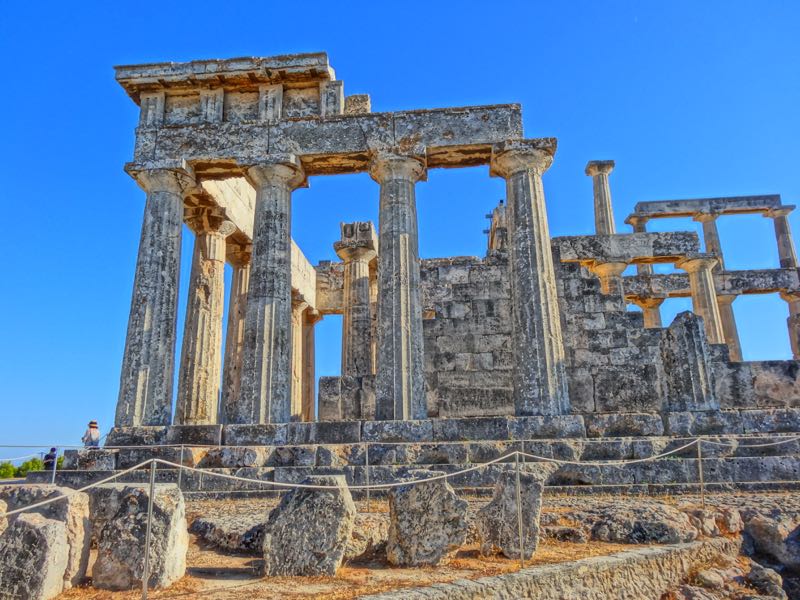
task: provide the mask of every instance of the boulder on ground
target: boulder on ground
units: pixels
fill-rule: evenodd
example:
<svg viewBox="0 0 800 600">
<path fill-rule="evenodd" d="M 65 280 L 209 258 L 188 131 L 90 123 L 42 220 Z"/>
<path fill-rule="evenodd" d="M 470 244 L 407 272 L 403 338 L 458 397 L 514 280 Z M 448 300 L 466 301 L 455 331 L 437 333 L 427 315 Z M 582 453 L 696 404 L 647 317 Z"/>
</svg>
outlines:
<svg viewBox="0 0 800 600">
<path fill-rule="evenodd" d="M 356 509 L 343 475 L 308 477 L 303 483 L 331 488 L 325 489 L 296 488 L 284 494 L 280 503 L 270 514 L 264 530 L 264 550 L 265 572 L 268 576 L 292 575 L 303 576 L 335 575 L 342 564 L 347 546 L 352 534 L 356 515 Z"/>
<path fill-rule="evenodd" d="M 106 494 L 117 510 L 105 523 L 97 536 L 98 554 L 93 570 L 93 585 L 99 589 L 124 590 L 141 586 L 144 568 L 146 530 L 148 516 L 149 488 L 130 485 L 131 486 L 117 486 Z M 151 588 L 165 588 L 184 576 L 186 568 L 186 556 L 188 548 L 188 534 L 183 495 L 175 484 L 157 484 L 153 505 L 148 584 Z"/>
<path fill-rule="evenodd" d="M 752 538 L 755 551 L 760 554 L 764 554 L 772 558 L 791 570 L 800 571 L 800 513 L 775 509 L 768 512 L 759 512 L 749 517 L 745 525 L 745 533 Z"/>
<path fill-rule="evenodd" d="M 582 513 L 585 520 L 592 523 L 591 535 L 594 540 L 606 542 L 634 544 L 648 544 L 655 543 L 664 544 L 683 543 L 695 540 L 698 536 L 698 532 L 686 514 L 671 506 L 655 503 L 645 503 L 635 506 L 626 505 L 620 506 L 611 506 Z"/>
<path fill-rule="evenodd" d="M 482 555 L 489 555 L 499 551 L 507 558 L 516 559 L 520 558 L 520 531 L 518 503 L 517 474 L 516 469 L 510 468 L 500 474 L 496 482 L 492 500 L 478 512 L 476 522 Z M 539 463 L 520 466 L 519 481 L 519 493 L 522 521 L 522 551 L 524 559 L 529 559 L 537 549 L 540 531 L 540 518 L 542 503 L 542 494 L 545 482 L 556 468 L 549 464 Z"/>
<path fill-rule="evenodd" d="M 389 528 L 389 516 L 384 513 L 358 513 L 356 517 L 353 531 L 345 552 L 345 561 L 370 560 L 382 554 L 385 554 Z"/>
<path fill-rule="evenodd" d="M 67 570 L 69 558 L 69 545 L 67 539 L 67 527 L 65 521 L 46 518 L 38 513 L 26 513 L 18 516 L 0 537 L 0 598 L 34 600 L 49 600 L 61 594 L 65 586 L 65 574 Z"/>
<path fill-rule="evenodd" d="M 199 537 L 206 543 L 214 546 L 222 550 L 260 555 L 263 553 L 264 531 L 263 513 L 242 515 L 238 514 L 214 514 L 196 518 L 190 525 L 189 531 Z"/>
<path fill-rule="evenodd" d="M 392 488 L 389 495 L 390 521 L 387 549 L 387 557 L 390 563 L 400 566 L 426 566 L 438 564 L 442 559 L 455 552 L 465 541 L 468 528 L 466 516 L 467 502 L 459 498 L 444 478 L 432 482 L 411 484 Z M 410 470 L 407 477 L 414 480 L 430 478 L 445 473 L 425 470 Z"/>
<path fill-rule="evenodd" d="M 777 600 L 787 600 L 788 596 L 783 589 L 783 580 L 780 574 L 773 570 L 762 566 L 754 561 L 750 561 L 750 570 L 745 576 L 747 582 L 756 590 L 768 598 L 773 598 Z"/>
<path fill-rule="evenodd" d="M 78 584 L 85 578 L 88 565 L 91 535 L 91 527 L 89 517 L 89 499 L 86 493 L 76 493 L 69 488 L 45 484 L 0 485 L 0 501 L 4 501 L 9 511 L 23 508 L 55 497 L 71 495 L 64 499 L 31 510 L 47 518 L 63 522 L 66 528 L 67 544 L 69 549 L 67 566 L 63 574 L 65 590 Z M 9 526 L 22 515 L 30 513 L 26 512 L 10 516 L 8 520 Z"/>
</svg>

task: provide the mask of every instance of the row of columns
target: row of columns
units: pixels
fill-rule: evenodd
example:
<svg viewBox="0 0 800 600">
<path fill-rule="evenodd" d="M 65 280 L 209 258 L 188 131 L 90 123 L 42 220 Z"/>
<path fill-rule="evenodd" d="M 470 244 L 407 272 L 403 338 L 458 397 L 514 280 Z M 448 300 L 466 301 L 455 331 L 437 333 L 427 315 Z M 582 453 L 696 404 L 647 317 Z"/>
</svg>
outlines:
<svg viewBox="0 0 800 600">
<path fill-rule="evenodd" d="M 276 156 L 245 171 L 257 191 L 252 246 L 231 248 L 230 257 L 233 269 L 222 396 L 223 420 L 229 423 L 287 422 L 293 418 L 312 418 L 314 409 L 302 400 L 313 387 L 313 322 L 319 318 L 291 289 L 291 192 L 306 183 L 302 167 L 295 156 Z M 346 305 L 343 374 L 375 374 L 378 419 L 419 419 L 427 417 L 423 361 L 422 313 L 415 186 L 426 174 L 424 155 L 386 152 L 374 156 L 369 173 L 380 186 L 378 257 L 377 332 L 372 334 L 369 264 L 375 258 L 375 248 L 341 246 L 338 250 L 346 263 L 345 282 Z M 513 315 L 513 343 L 516 360 L 514 383 L 517 414 L 563 414 L 569 411 L 560 320 L 542 180 L 555 152 L 555 139 L 514 141 L 494 146 L 490 173 L 506 179 Z M 160 170 L 136 174 L 148 195 L 141 238 L 116 419 L 117 426 L 170 424 L 183 194 L 194 182 L 184 172 Z M 192 267 L 191 292 L 181 365 L 177 422 L 184 424 L 215 423 L 221 364 L 221 327 L 226 239 L 234 227 L 211 212 L 203 212 L 193 224 L 198 233 Z M 365 341 L 377 337 L 376 352 Z"/>
</svg>

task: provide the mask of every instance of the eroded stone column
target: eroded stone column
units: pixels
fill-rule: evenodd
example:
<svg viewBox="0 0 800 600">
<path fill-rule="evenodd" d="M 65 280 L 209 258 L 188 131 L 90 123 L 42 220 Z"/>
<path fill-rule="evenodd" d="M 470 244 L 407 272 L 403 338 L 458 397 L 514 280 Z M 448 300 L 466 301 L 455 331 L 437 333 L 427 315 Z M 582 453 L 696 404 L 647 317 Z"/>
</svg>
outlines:
<svg viewBox="0 0 800 600">
<path fill-rule="evenodd" d="M 643 316 L 645 328 L 663 328 L 660 307 L 664 302 L 664 298 L 654 298 L 637 298 L 630 300 L 635 304 L 641 308 Z"/>
<path fill-rule="evenodd" d="M 303 389 L 304 371 L 303 362 L 305 353 L 303 346 L 305 313 L 309 305 L 301 295 L 293 293 L 292 304 L 292 343 L 291 396 L 290 419 L 294 421 L 303 421 Z"/>
<path fill-rule="evenodd" d="M 235 226 L 208 211 L 198 210 L 188 220 L 188 224 L 196 233 L 190 280 L 178 383 L 178 394 L 176 410 L 176 425 L 204 425 L 217 423 L 222 360 L 222 322 L 224 303 L 224 279 L 226 256 L 226 238 L 235 231 Z"/>
<path fill-rule="evenodd" d="M 635 214 L 629 216 L 625 222 L 631 225 L 634 233 L 644 233 L 647 231 L 646 224 L 649 218 Z M 636 265 L 638 275 L 649 275 L 653 274 L 653 268 L 652 264 L 638 263 Z"/>
<path fill-rule="evenodd" d="M 315 309 L 310 308 L 305 311 L 305 317 L 303 325 L 303 346 L 302 409 L 302 420 L 308 422 L 316 420 L 315 401 L 315 385 L 316 381 L 315 366 L 315 329 L 316 323 L 322 319 L 320 312 Z"/>
<path fill-rule="evenodd" d="M 717 259 L 717 263 L 713 270 L 715 272 L 720 272 L 724 270 L 724 261 L 720 239 L 717 226 L 718 213 L 698 213 L 692 219 L 702 224 L 703 235 L 706 253 L 713 254 Z"/>
<path fill-rule="evenodd" d="M 236 403 L 240 392 L 244 336 L 244 330 L 252 251 L 252 245 L 236 245 L 228 251 L 233 271 L 231 279 L 223 372 L 222 411 L 224 422 L 231 422 L 231 418 L 235 418 Z"/>
<path fill-rule="evenodd" d="M 741 346 L 734 314 L 732 304 L 738 296 L 726 294 L 717 296 L 717 301 L 720 314 L 722 330 L 725 341 L 729 349 L 729 357 L 731 361 L 738 362 L 742 361 L 742 355 Z"/>
<path fill-rule="evenodd" d="M 376 383 L 376 418 L 382 420 L 422 419 L 427 417 L 423 364 L 423 341 L 417 218 L 414 184 L 425 176 L 425 166 L 419 158 L 394 154 L 381 154 L 374 157 L 370 170 L 371 177 L 380 184 L 378 294 L 377 368 Z"/>
<path fill-rule="evenodd" d="M 306 181 L 298 159 L 292 156 L 285 156 L 247 169 L 247 176 L 256 188 L 256 200 L 253 235 L 253 250 L 245 319 L 243 361 L 240 394 L 231 415 L 231 423 L 281 423 L 290 421 L 291 407 L 291 361 L 292 353 L 291 324 L 292 320 L 291 299 L 291 235 L 291 192 Z"/>
<path fill-rule="evenodd" d="M 692 296 L 693 312 L 702 318 L 709 343 L 716 344 L 725 343 L 716 295 L 712 270 L 716 263 L 716 258 L 709 257 L 687 258 L 675 265 L 689 273 L 690 284 Z"/>
<path fill-rule="evenodd" d="M 773 219 L 776 238 L 778 249 L 781 268 L 798 268 L 798 262 L 788 217 L 788 215 L 794 210 L 795 206 L 782 206 L 766 212 L 764 216 Z"/>
<path fill-rule="evenodd" d="M 363 223 L 341 224 L 341 240 L 335 243 L 334 247 L 338 255 L 344 262 L 342 349 L 342 362 L 341 373 L 345 376 L 362 376 L 372 374 L 373 356 L 372 357 L 373 343 L 372 337 L 373 319 L 371 308 L 370 263 L 377 255 L 377 241 L 372 223 Z"/>
<path fill-rule="evenodd" d="M 789 316 L 787 320 L 787 326 L 794 360 L 800 360 L 800 293 L 781 292 L 780 297 L 787 302 L 789 310 Z"/>
<path fill-rule="evenodd" d="M 609 181 L 609 175 L 616 164 L 612 159 L 605 161 L 590 161 L 585 168 L 585 174 L 593 178 L 593 192 L 596 234 L 605 235 L 615 234 L 616 232 L 612 207 L 611 195 Z"/>
<path fill-rule="evenodd" d="M 505 178 L 507 194 L 507 219 L 510 255 L 512 314 L 512 341 L 515 360 L 514 391 L 517 415 L 558 415 L 570 412 L 564 361 L 564 353 L 555 277 L 542 181 L 542 175 L 550 166 L 556 147 L 555 138 L 503 142 L 492 149 L 491 174 Z"/>
<path fill-rule="evenodd" d="M 153 170 L 135 173 L 136 180 L 147 193 L 136 268 L 120 381 L 120 387 L 115 419 L 115 426 L 170 425 L 172 418 L 172 398 L 181 241 L 183 218 L 183 194 L 185 189 L 195 183 L 184 171 Z"/>
<path fill-rule="evenodd" d="M 599 278 L 601 286 L 601 293 L 608 295 L 622 295 L 623 291 L 623 287 L 622 274 L 628 265 L 624 262 L 615 261 L 602 263 L 598 262 L 593 263 L 590 267 L 591 272 Z"/>
</svg>

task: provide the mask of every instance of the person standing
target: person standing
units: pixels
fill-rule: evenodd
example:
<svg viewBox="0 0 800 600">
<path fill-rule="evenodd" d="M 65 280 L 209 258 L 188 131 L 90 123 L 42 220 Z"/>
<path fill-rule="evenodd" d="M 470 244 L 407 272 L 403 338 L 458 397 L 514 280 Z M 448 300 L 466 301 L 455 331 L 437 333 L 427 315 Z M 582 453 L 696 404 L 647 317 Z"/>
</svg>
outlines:
<svg viewBox="0 0 800 600">
<path fill-rule="evenodd" d="M 93 447 L 99 447 L 100 443 L 100 434 L 97 421 L 93 420 L 89 422 L 88 427 L 82 438 L 82 442 L 84 443 L 84 447 L 88 448 Z"/>
<path fill-rule="evenodd" d="M 57 459 L 57 448 L 51 448 L 49 453 L 44 456 L 43 462 L 44 466 L 44 470 L 48 471 L 53 470 Z"/>
</svg>

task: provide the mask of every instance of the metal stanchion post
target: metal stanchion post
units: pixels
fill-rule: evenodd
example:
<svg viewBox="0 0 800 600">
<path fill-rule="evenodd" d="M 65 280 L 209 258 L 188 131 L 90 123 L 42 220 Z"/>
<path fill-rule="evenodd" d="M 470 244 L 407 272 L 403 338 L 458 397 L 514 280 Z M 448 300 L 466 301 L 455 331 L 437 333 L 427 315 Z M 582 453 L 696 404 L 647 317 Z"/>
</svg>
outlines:
<svg viewBox="0 0 800 600">
<path fill-rule="evenodd" d="M 55 485 L 56 479 L 56 473 L 58 458 L 58 448 L 56 448 L 52 466 L 51 483 L 53 485 Z"/>
<path fill-rule="evenodd" d="M 518 526 L 519 544 L 520 562 L 520 568 L 524 568 L 524 547 L 523 526 L 522 513 L 521 492 L 520 469 L 520 456 L 518 451 L 515 455 L 516 469 L 516 497 Z"/>
<path fill-rule="evenodd" d="M 705 493 L 704 482 L 703 461 L 702 454 L 702 439 L 698 438 L 696 446 L 697 446 L 698 473 L 699 477 L 701 497 L 701 503 L 704 510 L 706 507 Z"/>
<path fill-rule="evenodd" d="M 367 513 L 371 512 L 371 502 L 369 484 L 370 486 L 369 461 L 369 444 L 365 442 L 365 479 L 367 487 L 366 491 L 367 507 Z"/>
<path fill-rule="evenodd" d="M 155 492 L 156 466 L 156 461 L 151 459 L 150 470 L 149 495 L 148 502 L 148 510 L 146 526 L 146 530 L 144 554 L 144 561 L 142 579 L 142 600 L 147 600 L 148 593 L 151 541 L 153 508 Z"/>
</svg>

